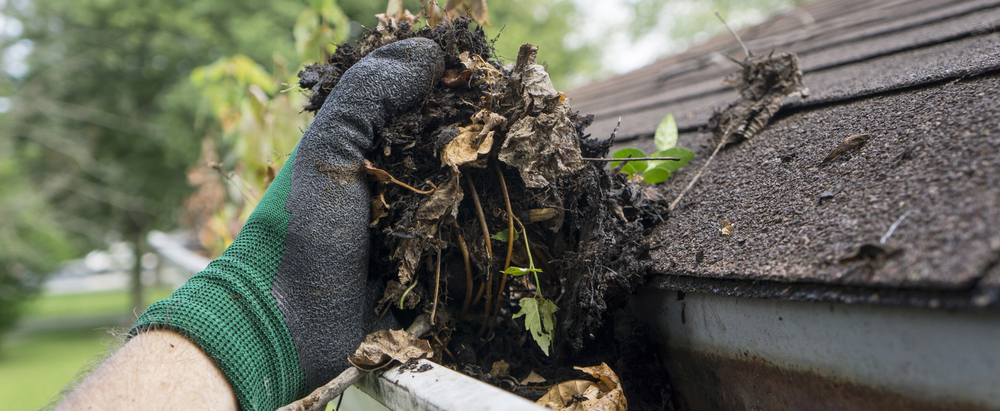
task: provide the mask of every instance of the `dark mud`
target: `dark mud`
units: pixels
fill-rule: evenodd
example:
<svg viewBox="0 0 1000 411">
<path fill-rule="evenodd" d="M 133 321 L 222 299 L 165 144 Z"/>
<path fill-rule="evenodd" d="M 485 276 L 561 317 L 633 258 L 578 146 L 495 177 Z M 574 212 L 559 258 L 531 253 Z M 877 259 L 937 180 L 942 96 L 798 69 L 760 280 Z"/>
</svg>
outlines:
<svg viewBox="0 0 1000 411">
<path fill-rule="evenodd" d="M 571 366 L 590 366 L 605 362 L 621 377 L 631 409 L 665 409 L 669 399 L 669 384 L 643 326 L 628 312 L 628 300 L 652 270 L 647 243 L 642 239 L 665 218 L 666 202 L 653 188 L 634 184 L 604 164 L 583 159 L 606 156 L 611 143 L 584 133 L 593 118 L 572 111 L 563 94 L 553 91 L 542 68 L 534 63 L 534 46 L 523 46 L 516 64 L 501 65 L 482 31 L 463 20 L 414 31 L 406 23 L 370 30 L 358 44 L 341 46 L 327 62 L 310 65 L 300 74 L 300 86 L 312 94 L 307 111 L 317 111 L 344 71 L 378 46 L 415 36 L 433 39 L 446 51 L 446 74 L 422 104 L 388 123 L 379 134 L 371 157 L 373 195 L 371 269 L 384 273 L 388 285 L 379 312 L 391 308 L 401 320 L 421 312 L 434 313 L 436 326 L 430 339 L 441 362 L 467 374 L 533 399 L 543 395 L 544 386 L 583 375 Z M 520 299 L 538 294 L 557 303 L 557 330 L 551 356 L 545 355 L 524 328 L 523 319 L 512 320 Z M 507 229 L 510 223 L 502 186 L 508 192 L 511 212 L 526 229 L 510 250 L 510 266 L 529 267 L 529 258 L 523 242 L 527 236 L 541 285 L 529 275 L 503 278 L 509 244 L 488 237 Z M 441 154 L 477 132 L 482 153 L 472 152 L 472 159 L 444 165 Z M 545 383 L 519 384 L 532 371 L 548 379 Z M 426 195 L 386 181 L 386 174 L 421 191 L 435 191 Z M 494 363 L 502 360 L 511 365 L 506 373 L 492 372 Z"/>
</svg>

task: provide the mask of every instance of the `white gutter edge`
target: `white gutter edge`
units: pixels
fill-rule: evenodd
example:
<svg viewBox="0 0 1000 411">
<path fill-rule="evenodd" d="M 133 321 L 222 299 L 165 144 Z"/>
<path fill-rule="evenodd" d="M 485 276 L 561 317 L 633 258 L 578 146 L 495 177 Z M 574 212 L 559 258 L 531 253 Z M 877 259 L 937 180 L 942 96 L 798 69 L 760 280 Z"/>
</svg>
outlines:
<svg viewBox="0 0 1000 411">
<path fill-rule="evenodd" d="M 477 410 L 481 411 L 520 410 L 534 410 L 543 411 L 547 409 L 521 397 L 467 376 L 427 360 L 419 360 L 415 365 L 406 367 L 400 366 L 393 367 L 383 372 L 370 373 L 355 384 L 357 388 L 392 410 L 436 411 L 441 410 Z"/>
<path fill-rule="evenodd" d="M 197 273 L 205 269 L 211 260 L 191 251 L 186 248 L 179 242 L 168 234 L 153 230 L 147 236 L 147 242 L 160 256 L 174 264 L 193 274 Z"/>
</svg>

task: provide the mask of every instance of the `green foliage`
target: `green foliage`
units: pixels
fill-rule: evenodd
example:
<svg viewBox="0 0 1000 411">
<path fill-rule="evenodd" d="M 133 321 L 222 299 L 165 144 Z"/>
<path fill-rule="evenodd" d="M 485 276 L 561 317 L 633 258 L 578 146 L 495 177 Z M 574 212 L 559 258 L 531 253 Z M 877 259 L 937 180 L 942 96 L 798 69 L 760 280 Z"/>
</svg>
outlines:
<svg viewBox="0 0 1000 411">
<path fill-rule="evenodd" d="M 509 237 L 508 230 L 504 230 L 497 233 L 490 237 L 491 239 L 496 240 L 503 242 L 508 242 Z M 517 241 L 520 237 L 518 232 L 514 229 L 514 236 L 513 241 Z"/>
<path fill-rule="evenodd" d="M 657 127 L 654 137 L 654 142 L 657 150 L 662 151 L 675 147 L 677 143 L 678 133 L 676 122 L 672 114 L 668 114 Z"/>
<path fill-rule="evenodd" d="M 521 276 L 530 273 L 539 273 L 543 270 L 535 268 L 526 268 L 511 266 L 506 269 L 503 273 L 513 276 Z"/>
<path fill-rule="evenodd" d="M 549 355 L 549 350 L 551 346 L 554 334 L 556 321 L 555 312 L 559 309 L 554 303 L 540 296 L 522 298 L 519 302 L 521 309 L 511 318 L 525 317 L 525 327 L 531 333 L 533 338 L 546 355 Z"/>
<path fill-rule="evenodd" d="M 658 151 L 648 155 L 640 149 L 630 147 L 621 149 L 612 154 L 612 158 L 620 159 L 631 158 L 662 157 L 679 158 L 679 161 L 669 160 L 649 160 L 629 161 L 622 167 L 621 171 L 630 175 L 641 175 L 644 182 L 654 184 L 666 181 L 670 176 L 671 172 L 678 170 L 692 160 L 696 154 L 687 149 L 676 147 L 678 136 L 676 122 L 672 114 L 668 114 L 658 126 L 654 136 L 654 141 Z M 610 168 L 617 168 L 621 162 L 612 162 Z"/>
</svg>

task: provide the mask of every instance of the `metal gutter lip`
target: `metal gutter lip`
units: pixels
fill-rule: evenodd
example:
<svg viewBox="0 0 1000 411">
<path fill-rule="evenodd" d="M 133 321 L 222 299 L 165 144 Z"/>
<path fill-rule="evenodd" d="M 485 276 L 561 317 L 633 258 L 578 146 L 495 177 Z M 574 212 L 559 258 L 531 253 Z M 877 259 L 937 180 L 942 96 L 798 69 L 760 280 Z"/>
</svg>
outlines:
<svg viewBox="0 0 1000 411">
<path fill-rule="evenodd" d="M 436 411 L 441 410 L 476 410 L 480 411 L 507 410 L 534 410 L 543 411 L 547 409 L 521 397 L 452 370 L 427 360 L 420 360 L 413 366 L 396 366 L 384 371 L 370 373 L 355 384 L 357 388 L 392 410 Z"/>
</svg>

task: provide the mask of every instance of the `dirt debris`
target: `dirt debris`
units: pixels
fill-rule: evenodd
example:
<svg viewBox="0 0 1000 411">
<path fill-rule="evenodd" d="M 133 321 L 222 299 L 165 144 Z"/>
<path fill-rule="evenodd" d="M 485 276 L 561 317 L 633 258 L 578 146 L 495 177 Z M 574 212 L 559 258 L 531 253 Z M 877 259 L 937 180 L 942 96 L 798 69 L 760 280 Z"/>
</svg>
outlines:
<svg viewBox="0 0 1000 411">
<path fill-rule="evenodd" d="M 378 310 L 393 309 L 398 318 L 435 311 L 438 315 L 431 339 L 436 359 L 469 375 L 536 400 L 546 391 L 518 383 L 533 372 L 550 377 L 549 385 L 578 376 L 571 367 L 606 362 L 616 370 L 632 405 L 652 404 L 655 409 L 666 403 L 664 389 L 648 390 L 641 386 L 668 387 L 664 374 L 653 375 L 648 363 L 656 360 L 640 321 L 630 321 L 621 309 L 650 270 L 648 246 L 642 241 L 644 233 L 666 218 L 664 198 L 648 187 L 636 185 L 602 163 L 584 162 L 583 157 L 605 157 L 612 143 L 583 133 L 593 118 L 573 111 L 565 95 L 555 90 L 543 66 L 536 63 L 537 46 L 523 45 L 515 63 L 506 67 L 496 60 L 482 29 L 470 29 L 467 19 L 414 30 L 404 21 L 370 30 L 356 46 L 342 45 L 326 63 L 309 65 L 300 74 L 300 87 L 311 93 L 307 111 L 317 111 L 344 71 L 380 45 L 416 36 L 432 39 L 446 51 L 446 69 L 444 77 L 418 107 L 391 120 L 378 134 L 370 167 L 413 186 L 413 190 L 373 177 L 371 269 L 384 273 L 388 285 Z M 518 320 L 512 318 L 521 299 L 540 295 L 558 304 L 556 335 L 550 357 L 544 354 Z M 532 260 L 541 271 L 538 285 L 531 275 L 513 277 L 501 273 L 509 266 L 527 267 Z M 495 237 L 514 223 L 528 231 L 511 245 Z M 490 375 L 494 363 L 502 360 L 509 364 L 508 376 Z M 511 214 L 507 212 L 502 186 L 509 196 Z M 530 239 L 530 257 L 523 241 Z M 434 283 L 439 269 L 441 285 Z M 466 294 L 471 302 L 463 309 Z"/>
</svg>

